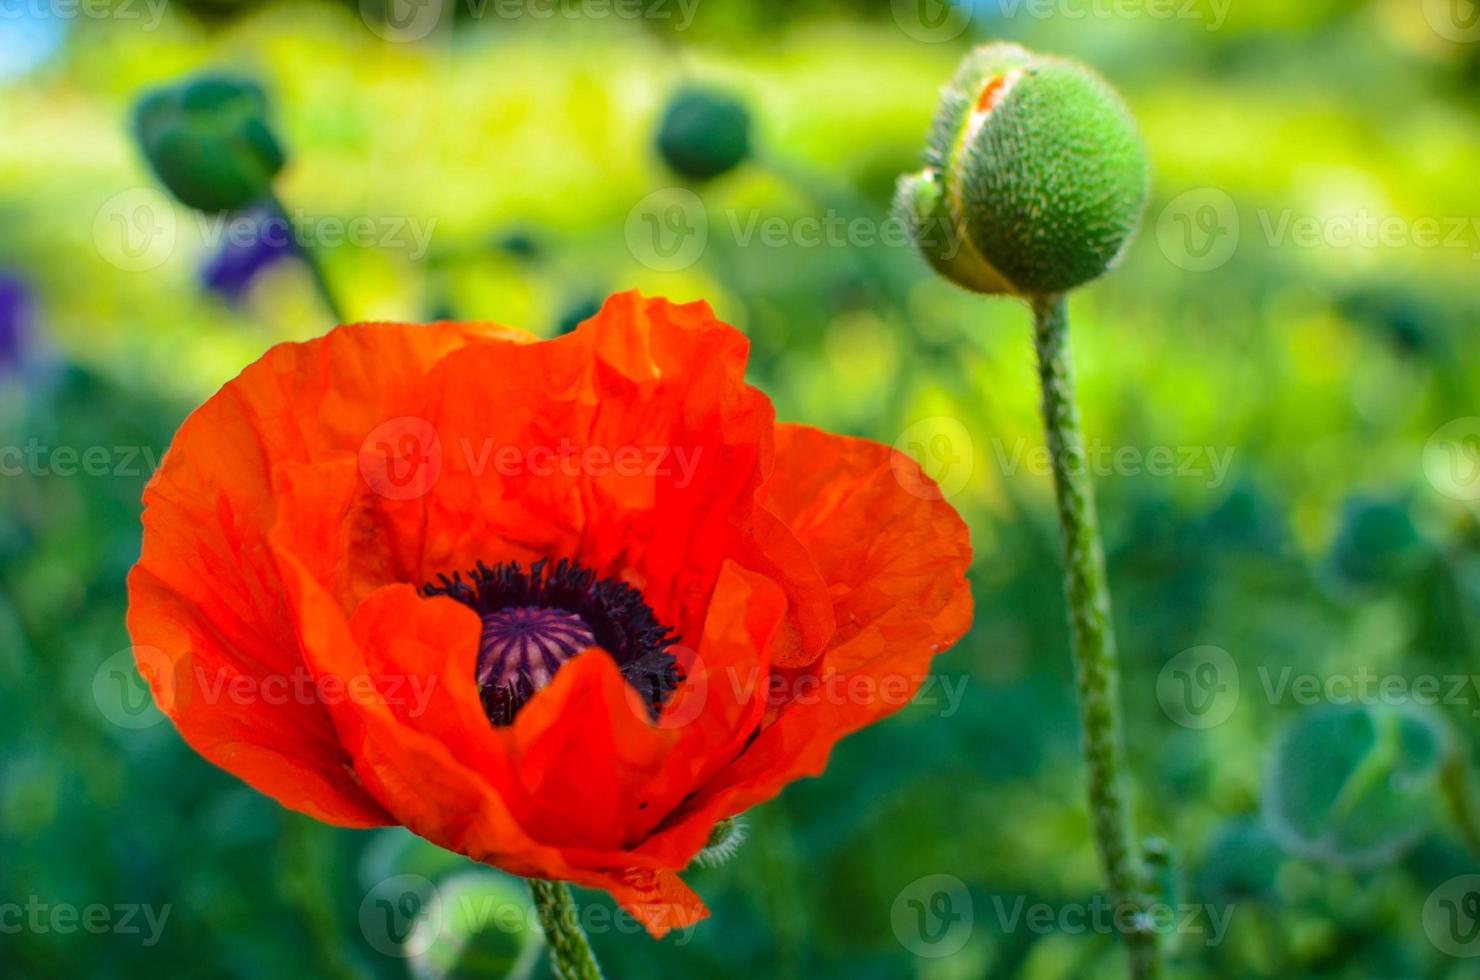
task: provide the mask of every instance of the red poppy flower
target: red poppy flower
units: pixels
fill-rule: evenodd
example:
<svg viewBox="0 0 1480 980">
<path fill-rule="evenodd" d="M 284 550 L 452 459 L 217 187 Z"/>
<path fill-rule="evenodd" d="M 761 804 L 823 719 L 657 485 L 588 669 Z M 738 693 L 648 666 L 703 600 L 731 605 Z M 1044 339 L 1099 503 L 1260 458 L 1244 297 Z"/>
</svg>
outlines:
<svg viewBox="0 0 1480 980">
<path fill-rule="evenodd" d="M 352 828 L 399 823 L 437 844 L 515 873 L 606 888 L 656 936 L 704 916 L 704 905 L 676 876 L 704 845 L 715 823 L 822 769 L 835 741 L 908 701 L 938 654 L 969 627 L 968 529 L 911 460 L 883 445 L 776 422 L 770 400 L 743 381 L 749 342 L 702 304 L 678 305 L 622 293 L 572 333 L 549 341 L 488 324 L 358 324 L 272 349 L 187 418 L 145 495 L 143 554 L 129 577 L 129 626 L 139 666 L 160 706 L 199 753 L 289 807 Z"/>
</svg>

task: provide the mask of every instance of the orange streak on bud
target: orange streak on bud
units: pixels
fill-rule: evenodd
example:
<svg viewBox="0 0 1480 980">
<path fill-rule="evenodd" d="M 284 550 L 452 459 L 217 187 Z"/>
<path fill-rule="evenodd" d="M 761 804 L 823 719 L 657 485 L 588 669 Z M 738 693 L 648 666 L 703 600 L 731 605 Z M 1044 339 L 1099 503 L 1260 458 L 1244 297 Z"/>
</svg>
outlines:
<svg viewBox="0 0 1480 980">
<path fill-rule="evenodd" d="M 991 78 L 986 81 L 980 93 L 975 106 L 975 111 L 981 113 L 990 111 L 994 106 L 1007 80 L 1007 75 L 999 75 Z"/>
</svg>

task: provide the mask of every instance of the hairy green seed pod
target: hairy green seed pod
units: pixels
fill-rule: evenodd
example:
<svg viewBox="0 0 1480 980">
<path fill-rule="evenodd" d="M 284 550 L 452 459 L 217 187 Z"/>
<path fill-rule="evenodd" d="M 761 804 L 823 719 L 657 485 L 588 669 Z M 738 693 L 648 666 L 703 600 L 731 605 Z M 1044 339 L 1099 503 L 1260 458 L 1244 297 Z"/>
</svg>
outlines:
<svg viewBox="0 0 1480 980">
<path fill-rule="evenodd" d="M 1149 194 L 1149 170 L 1144 146 L 1123 101 L 1103 80 L 1075 62 L 1032 53 L 1016 45 L 999 43 L 981 46 L 967 56 L 944 91 L 928 140 L 925 171 L 900 178 L 895 208 L 923 254 L 939 273 L 974 292 L 1043 295 L 1066 291 L 1101 276 L 1121 257 L 1139 222 Z"/>
<path fill-rule="evenodd" d="M 285 162 L 284 153 L 267 123 L 268 105 L 263 91 L 253 81 L 209 73 L 145 94 L 135 106 L 134 132 L 150 165 L 164 186 L 185 205 L 205 212 L 236 211 L 268 196 L 272 181 Z"/>
<path fill-rule="evenodd" d="M 713 867 L 724 863 L 736 854 L 746 838 L 748 831 L 741 815 L 720 819 L 714 826 L 704 847 L 695 858 L 695 863 L 702 867 Z"/>
<path fill-rule="evenodd" d="M 677 92 L 667 106 L 660 121 L 656 143 L 659 154 L 673 171 L 692 180 L 705 180 L 722 175 L 742 163 L 750 153 L 750 115 L 741 102 L 726 94 L 705 89 L 692 88 Z"/>
</svg>

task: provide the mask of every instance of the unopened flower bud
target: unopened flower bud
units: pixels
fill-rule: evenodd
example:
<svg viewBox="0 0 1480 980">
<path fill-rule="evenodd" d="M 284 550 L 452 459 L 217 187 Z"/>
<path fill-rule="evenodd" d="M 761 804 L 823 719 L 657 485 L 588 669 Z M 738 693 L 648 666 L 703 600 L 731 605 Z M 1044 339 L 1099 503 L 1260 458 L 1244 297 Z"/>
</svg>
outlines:
<svg viewBox="0 0 1480 980">
<path fill-rule="evenodd" d="M 705 846 L 695 858 L 695 863 L 704 867 L 713 867 L 724 863 L 737 853 L 746 836 L 746 826 L 739 815 L 722 819 L 714 825 Z"/>
<path fill-rule="evenodd" d="M 1106 83 L 1076 62 L 1032 53 L 1014 44 L 986 44 L 969 54 L 944 90 L 928 141 L 925 171 L 900 178 L 895 205 L 919 248 L 937 271 L 964 287 L 978 292 L 1041 295 L 1064 292 L 1102 275 L 1120 258 L 1138 224 L 1148 197 L 1148 166 L 1144 146 L 1122 100 Z M 957 234 L 942 234 L 941 225 L 949 225 Z"/>
<path fill-rule="evenodd" d="M 705 180 L 722 175 L 744 162 L 750 152 L 750 121 L 748 112 L 743 104 L 729 95 L 705 89 L 692 88 L 677 92 L 666 108 L 659 125 L 657 148 L 665 163 L 676 173 L 691 180 Z"/>
<path fill-rule="evenodd" d="M 286 160 L 267 122 L 267 99 L 259 86 L 250 80 L 215 74 L 197 76 L 144 95 L 135 108 L 135 134 L 150 165 L 164 186 L 185 205 L 206 212 L 236 211 L 271 195 L 271 182 Z"/>
</svg>

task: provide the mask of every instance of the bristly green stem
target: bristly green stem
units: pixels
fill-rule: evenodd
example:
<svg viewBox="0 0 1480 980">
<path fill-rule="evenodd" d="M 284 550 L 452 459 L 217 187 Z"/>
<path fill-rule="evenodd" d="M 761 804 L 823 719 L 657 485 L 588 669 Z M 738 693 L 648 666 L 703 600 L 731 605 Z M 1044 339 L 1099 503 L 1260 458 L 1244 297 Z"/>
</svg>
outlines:
<svg viewBox="0 0 1480 980">
<path fill-rule="evenodd" d="M 1157 937 L 1145 909 L 1148 882 L 1121 785 L 1122 758 L 1117 658 L 1103 550 L 1073 385 L 1066 304 L 1062 294 L 1032 299 L 1044 422 L 1052 462 L 1065 570 L 1065 586 L 1073 643 L 1092 828 L 1107 887 L 1127 949 L 1131 977 L 1141 980 L 1159 975 Z"/>
<path fill-rule="evenodd" d="M 547 939 L 553 975 L 559 980 L 602 980 L 602 973 L 577 917 L 575 905 L 569 887 L 563 882 L 530 878 L 529 883 L 538 915 Z"/>
</svg>

